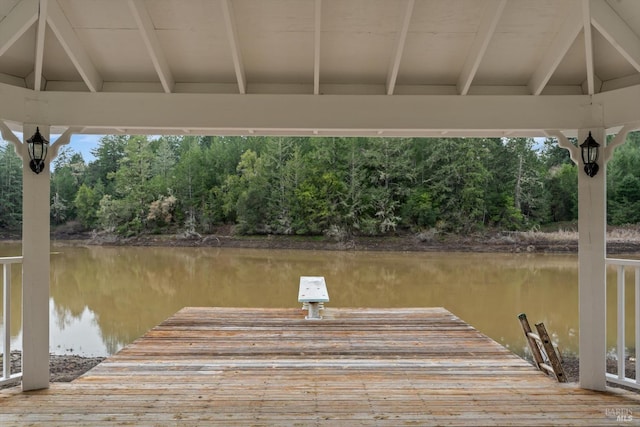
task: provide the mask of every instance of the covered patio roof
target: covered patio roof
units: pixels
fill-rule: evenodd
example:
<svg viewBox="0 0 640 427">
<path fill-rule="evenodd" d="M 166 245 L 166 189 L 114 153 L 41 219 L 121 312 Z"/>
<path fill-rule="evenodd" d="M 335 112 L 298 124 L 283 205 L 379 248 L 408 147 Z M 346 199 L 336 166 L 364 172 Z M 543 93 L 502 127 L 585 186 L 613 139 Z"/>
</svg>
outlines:
<svg viewBox="0 0 640 427">
<path fill-rule="evenodd" d="M 49 123 L 53 134 L 74 126 L 76 133 L 207 134 L 242 135 L 505 136 L 543 136 L 542 130 L 552 129 L 575 135 L 576 128 L 599 127 L 613 132 L 622 125 L 640 121 L 640 73 L 640 3 L 636 0 L 87 0 L 0 0 L 0 117 L 19 131 L 23 123 Z"/>
</svg>

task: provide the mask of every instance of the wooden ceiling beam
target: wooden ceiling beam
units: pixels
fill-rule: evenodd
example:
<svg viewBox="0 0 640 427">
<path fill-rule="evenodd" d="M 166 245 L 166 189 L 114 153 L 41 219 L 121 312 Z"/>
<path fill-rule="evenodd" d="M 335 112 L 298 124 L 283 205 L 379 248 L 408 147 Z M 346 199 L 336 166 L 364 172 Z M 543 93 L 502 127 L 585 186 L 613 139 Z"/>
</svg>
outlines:
<svg viewBox="0 0 640 427">
<path fill-rule="evenodd" d="M 591 23 L 628 62 L 640 73 L 640 38 L 631 30 L 627 24 L 613 9 L 608 3 L 600 1 L 591 1 L 590 5 L 591 17 Z"/>
<path fill-rule="evenodd" d="M 531 94 L 538 95 L 542 93 L 551 77 L 577 37 L 583 26 L 580 14 L 570 13 L 564 23 L 561 29 L 553 40 L 532 76 L 528 84 Z"/>
<path fill-rule="evenodd" d="M 172 93 L 175 81 L 162 49 L 159 41 L 156 35 L 154 26 L 145 5 L 144 0 L 129 0 L 129 5 L 140 32 L 142 38 L 155 68 L 164 90 L 167 93 Z"/>
<path fill-rule="evenodd" d="M 584 39 L 585 57 L 587 77 L 586 82 L 587 94 L 592 95 L 595 93 L 595 75 L 594 66 L 593 43 L 592 27 L 591 23 L 590 0 L 582 0 L 582 7 L 583 33 Z"/>
<path fill-rule="evenodd" d="M 39 0 L 22 0 L 13 8 L 9 14 L 2 19 L 0 27 L 0 57 L 35 23 L 38 20 Z"/>
<path fill-rule="evenodd" d="M 470 87 L 488 47 L 490 41 L 494 34 L 507 2 L 506 0 L 494 0 L 489 3 L 480 23 L 475 40 L 468 55 L 458 80 L 458 91 L 460 95 L 467 95 Z"/>
<path fill-rule="evenodd" d="M 245 71 L 239 44 L 239 42 L 233 9 L 230 0 L 220 0 L 222 8 L 227 35 L 237 81 L 238 87 L 238 92 L 241 94 L 246 94 L 247 89 L 247 85 Z"/>
<path fill-rule="evenodd" d="M 315 0 L 314 23 L 314 86 L 313 91 L 314 95 L 320 94 L 320 61 L 321 39 L 321 28 L 322 6 L 322 0 Z"/>
<path fill-rule="evenodd" d="M 408 31 L 415 3 L 415 0 L 407 0 L 404 12 L 402 24 L 398 35 L 387 75 L 386 90 L 387 95 L 392 95 L 394 92 L 397 78 Z"/>
<path fill-rule="evenodd" d="M 102 90 L 103 80 L 75 32 L 57 2 L 54 1 L 49 4 L 48 11 L 47 21 L 50 27 L 88 88 L 92 92 L 96 92 Z"/>
<path fill-rule="evenodd" d="M 48 0 L 40 0 L 39 7 L 39 12 L 36 36 L 36 44 L 34 66 L 34 84 L 33 89 L 36 91 L 40 91 L 43 85 L 42 84 L 43 80 L 42 75 L 44 56 L 44 47 L 46 27 Z"/>
</svg>

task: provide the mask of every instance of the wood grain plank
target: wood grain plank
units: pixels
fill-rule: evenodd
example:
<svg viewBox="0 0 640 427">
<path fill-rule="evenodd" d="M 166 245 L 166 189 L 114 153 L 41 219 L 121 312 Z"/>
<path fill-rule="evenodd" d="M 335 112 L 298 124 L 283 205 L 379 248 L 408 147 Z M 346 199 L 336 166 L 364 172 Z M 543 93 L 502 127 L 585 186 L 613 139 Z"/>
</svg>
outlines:
<svg viewBox="0 0 640 427">
<path fill-rule="evenodd" d="M 0 390 L 0 426 L 44 425 L 178 425 L 182 426 L 213 425 L 246 426 L 369 425 L 384 426 L 413 425 L 575 425 L 580 426 L 621 425 L 615 414 L 640 414 L 640 396 L 623 390 L 597 393 L 579 389 L 575 384 L 559 384 L 443 308 L 357 309 L 325 309 L 322 321 L 304 321 L 306 311 L 298 309 L 258 309 L 186 307 L 72 383 L 55 383 L 47 390 L 22 393 L 19 388 Z"/>
</svg>

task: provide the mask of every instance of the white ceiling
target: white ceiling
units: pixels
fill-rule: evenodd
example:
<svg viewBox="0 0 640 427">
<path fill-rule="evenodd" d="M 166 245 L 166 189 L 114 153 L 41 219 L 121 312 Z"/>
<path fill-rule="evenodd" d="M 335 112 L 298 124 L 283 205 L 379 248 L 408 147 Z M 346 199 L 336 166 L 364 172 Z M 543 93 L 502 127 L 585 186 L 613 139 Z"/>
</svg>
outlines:
<svg viewBox="0 0 640 427">
<path fill-rule="evenodd" d="M 487 108 L 507 112 L 534 98 L 546 98 L 534 109 L 541 114 L 561 95 L 581 106 L 640 85 L 640 0 L 0 0 L 0 94 L 12 99 L 29 99 L 39 104 L 35 110 L 28 104 L 18 113 L 0 109 L 0 118 L 10 121 L 44 120 L 55 126 L 83 126 L 86 131 L 114 131 L 222 133 L 251 134 L 288 131 L 295 133 L 335 133 L 340 129 L 362 133 L 363 125 L 372 131 L 375 121 L 331 126 L 339 120 L 308 117 L 296 123 L 265 124 L 254 101 L 256 95 L 268 95 L 271 107 L 290 115 L 292 110 L 317 105 L 317 101 L 304 97 L 302 104 L 288 102 L 292 94 L 333 100 L 314 113 L 340 111 L 345 99 L 355 100 L 354 109 L 380 102 L 387 118 L 393 110 L 402 116 L 413 102 L 404 102 L 409 94 L 421 99 L 416 107 L 425 108 L 448 102 L 453 98 L 479 97 L 490 102 L 492 96 L 507 97 L 507 107 L 481 102 Z M 182 94 L 211 95 L 208 99 L 196 98 L 198 108 L 229 108 L 228 115 L 247 113 L 245 120 L 186 120 L 182 124 L 172 118 L 177 112 L 156 111 L 156 115 L 169 114 L 166 126 L 140 117 L 136 125 L 108 109 L 128 100 L 123 94 L 140 94 L 138 107 L 163 109 L 155 100 L 172 101 L 171 105 L 184 110 L 194 99 L 178 97 Z M 426 125 L 384 123 L 375 133 L 479 132 L 483 125 L 449 126 L 456 113 L 462 121 L 478 107 L 465 103 L 442 124 L 420 119 Z M 70 102 L 101 106 L 105 94 L 119 94 L 102 108 L 106 118 L 95 120 L 76 106 L 66 109 Z M 557 124 L 547 119 L 501 128 L 522 134 Z M 609 118 L 605 114 L 593 124 L 613 127 L 635 117 Z M 380 94 L 398 100 L 395 111 L 392 99 L 372 101 Z M 54 105 L 67 113 L 42 111 Z M 153 93 L 169 95 L 164 98 L 142 97 Z M 568 118 L 568 129 L 575 123 Z M 497 122 L 486 129 L 495 129 Z"/>
</svg>

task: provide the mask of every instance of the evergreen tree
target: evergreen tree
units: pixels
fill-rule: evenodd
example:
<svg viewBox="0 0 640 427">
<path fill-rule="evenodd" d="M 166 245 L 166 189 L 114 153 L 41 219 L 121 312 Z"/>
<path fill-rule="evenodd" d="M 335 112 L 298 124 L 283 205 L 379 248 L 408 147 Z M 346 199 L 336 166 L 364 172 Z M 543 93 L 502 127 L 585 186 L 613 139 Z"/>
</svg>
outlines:
<svg viewBox="0 0 640 427">
<path fill-rule="evenodd" d="M 574 221 L 577 217 L 577 169 L 564 150 L 551 140 L 540 143 L 528 138 L 494 139 L 472 138 L 374 138 L 212 137 L 208 136 L 164 137 L 152 140 L 142 136 L 104 136 L 94 151 L 96 159 L 87 166 L 81 155 L 64 148 L 54 162 L 51 181 L 51 213 L 53 223 L 61 223 L 77 218 L 86 228 L 101 227 L 129 235 L 145 232 L 174 232 L 178 228 L 194 233 L 209 232 L 219 223 L 235 224 L 240 233 L 323 234 L 343 239 L 353 234 L 381 235 L 402 228 L 416 232 L 430 228 L 447 232 L 466 233 L 489 227 L 500 229 L 519 229 L 545 222 Z M 640 221 L 640 133 L 630 133 L 627 143 L 618 148 L 608 168 L 608 218 L 612 224 L 634 224 Z M 0 226 L 7 229 L 19 229 L 22 204 L 22 163 L 11 145 L 0 145 Z"/>
<path fill-rule="evenodd" d="M 237 167 L 237 174 L 229 176 L 225 184 L 226 190 L 225 210 L 231 215 L 235 215 L 239 233 L 247 234 L 262 233 L 267 232 L 268 204 L 268 183 L 265 177 L 264 165 L 257 153 L 252 150 L 248 150 L 242 155 Z"/>
<path fill-rule="evenodd" d="M 501 139 L 485 140 L 490 153 L 489 168 L 491 172 L 490 189 L 488 193 L 487 206 L 490 224 L 509 229 L 516 229 L 537 224 L 545 221 L 548 214 L 548 209 L 544 192 L 545 172 L 544 162 L 534 147 L 535 140 L 528 138 Z"/>
<path fill-rule="evenodd" d="M 95 228 L 98 224 L 98 218 L 97 213 L 100 207 L 100 201 L 104 195 L 104 187 L 100 181 L 94 188 L 90 187 L 83 183 L 78 190 L 74 202 L 74 206 L 76 210 L 78 220 L 86 228 Z"/>
<path fill-rule="evenodd" d="M 63 147 L 54 161 L 54 165 L 51 177 L 51 216 L 53 221 L 58 224 L 76 218 L 76 211 L 74 203 L 75 198 L 82 181 L 85 168 L 85 164 L 81 154 L 73 152 L 69 147 Z"/>
<path fill-rule="evenodd" d="M 105 186 L 105 194 L 114 194 L 114 186 L 113 179 L 120 166 L 120 161 L 125 155 L 125 149 L 130 136 L 118 135 L 108 135 L 101 138 L 97 148 L 91 151 L 96 159 L 88 164 L 87 171 L 86 182 L 91 186 L 95 186 L 99 181 Z"/>
<path fill-rule="evenodd" d="M 487 211 L 486 196 L 487 185 L 490 179 L 490 173 L 487 167 L 490 152 L 485 145 L 480 143 L 476 140 L 461 138 L 449 138 L 443 139 L 431 140 L 431 144 L 425 146 L 428 155 L 425 159 L 425 167 L 430 171 L 425 183 L 430 188 L 433 195 L 433 202 L 439 214 L 438 219 L 438 227 L 449 231 L 466 233 L 483 226 Z"/>
<path fill-rule="evenodd" d="M 365 153 L 366 165 L 369 175 L 370 185 L 368 191 L 372 215 L 371 218 L 375 220 L 375 226 L 377 230 L 365 230 L 371 234 L 385 233 L 396 229 L 400 222 L 400 206 L 404 204 L 411 188 L 415 183 L 417 175 L 411 158 L 411 150 L 412 140 L 404 138 L 384 138 L 371 140 Z"/>
<path fill-rule="evenodd" d="M 210 173 L 209 168 L 205 161 L 203 150 L 198 139 L 190 137 L 184 139 L 180 147 L 180 157 L 174 168 L 173 179 L 171 186 L 173 193 L 177 199 L 177 209 L 179 210 L 176 220 L 184 224 L 185 228 L 188 233 L 195 233 L 201 221 L 203 208 L 209 194 L 207 183 L 207 177 Z"/>
<path fill-rule="evenodd" d="M 548 203 L 549 219 L 552 222 L 564 222 L 577 220 L 578 216 L 578 177 L 577 175 L 578 169 L 574 163 L 565 163 L 551 168 L 548 172 L 546 187 L 546 191 Z"/>
<path fill-rule="evenodd" d="M 640 132 L 631 132 L 627 137 L 626 142 L 615 150 L 612 160 L 609 163 L 607 168 L 608 216 L 609 222 L 613 225 L 633 224 L 640 221 Z"/>
<path fill-rule="evenodd" d="M 22 209 L 22 160 L 16 153 L 13 145 L 9 143 L 0 144 L 0 229 L 11 230 L 17 230 L 21 227 Z"/>
</svg>

